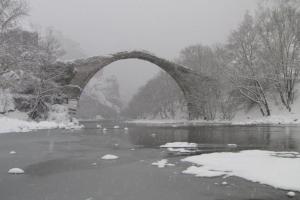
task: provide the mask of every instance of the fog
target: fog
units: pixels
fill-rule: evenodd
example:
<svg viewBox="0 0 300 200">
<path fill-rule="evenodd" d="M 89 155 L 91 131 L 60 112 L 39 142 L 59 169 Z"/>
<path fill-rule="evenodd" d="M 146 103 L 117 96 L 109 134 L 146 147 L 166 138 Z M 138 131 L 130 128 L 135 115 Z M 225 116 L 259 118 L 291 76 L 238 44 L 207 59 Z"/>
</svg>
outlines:
<svg viewBox="0 0 300 200">
<path fill-rule="evenodd" d="M 29 20 L 32 24 L 44 27 L 52 27 L 62 32 L 68 37 L 80 43 L 81 46 L 87 56 L 107 54 L 125 50 L 140 49 L 144 49 L 152 52 L 159 56 L 170 59 L 174 59 L 178 54 L 181 49 L 189 45 L 198 44 L 212 45 L 212 44 L 225 42 L 231 30 L 235 28 L 242 19 L 244 13 L 248 10 L 252 10 L 256 7 L 257 1 L 253 0 L 153 0 L 73 0 L 29 0 L 31 10 Z M 113 63 L 111 67 L 106 68 L 107 73 L 116 75 L 121 85 L 121 92 L 123 99 L 127 100 L 138 88 L 157 73 L 158 69 L 156 66 L 148 64 L 144 62 L 128 61 Z"/>
</svg>

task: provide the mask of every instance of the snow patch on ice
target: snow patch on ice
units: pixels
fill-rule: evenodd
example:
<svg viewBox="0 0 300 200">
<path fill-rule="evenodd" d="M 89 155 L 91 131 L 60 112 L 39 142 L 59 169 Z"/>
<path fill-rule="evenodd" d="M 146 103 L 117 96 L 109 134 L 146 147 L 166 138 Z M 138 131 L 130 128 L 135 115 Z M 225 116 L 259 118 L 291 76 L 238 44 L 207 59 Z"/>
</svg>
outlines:
<svg viewBox="0 0 300 200">
<path fill-rule="evenodd" d="M 188 157 L 181 160 L 185 162 L 191 162 L 200 166 L 192 166 L 187 169 L 183 173 L 196 175 L 202 177 L 209 177 L 225 175 L 228 176 L 237 176 L 251 181 L 269 185 L 278 188 L 287 190 L 300 191 L 300 175 L 299 171 L 300 167 L 300 159 L 298 156 L 290 157 L 281 157 L 288 152 L 277 152 L 257 150 L 250 150 L 246 151 L 242 151 L 238 153 L 228 153 L 230 152 L 205 154 Z M 296 152 L 290 152 L 290 155 L 300 155 Z"/>
<path fill-rule="evenodd" d="M 16 154 L 16 152 L 14 151 L 10 151 L 9 155 L 10 154 Z"/>
<path fill-rule="evenodd" d="M 118 156 L 110 154 L 109 154 L 102 156 L 102 158 L 100 159 L 107 160 L 114 160 L 120 158 Z"/>
<path fill-rule="evenodd" d="M 11 174 L 23 174 L 24 172 L 25 171 L 19 168 L 13 168 L 9 170 L 8 173 Z"/>
<path fill-rule="evenodd" d="M 166 159 L 162 159 L 162 160 L 152 163 L 152 165 L 157 166 L 159 167 L 157 168 L 163 168 L 167 166 L 176 166 L 174 164 L 168 163 L 168 160 Z"/>
<path fill-rule="evenodd" d="M 185 148 L 168 148 L 168 151 L 172 152 L 187 153 L 191 153 L 196 151 L 189 150 Z"/>
<path fill-rule="evenodd" d="M 163 145 L 159 146 L 162 148 L 196 148 L 198 145 L 196 143 L 180 142 L 173 142 L 171 143 L 167 143 Z"/>
</svg>

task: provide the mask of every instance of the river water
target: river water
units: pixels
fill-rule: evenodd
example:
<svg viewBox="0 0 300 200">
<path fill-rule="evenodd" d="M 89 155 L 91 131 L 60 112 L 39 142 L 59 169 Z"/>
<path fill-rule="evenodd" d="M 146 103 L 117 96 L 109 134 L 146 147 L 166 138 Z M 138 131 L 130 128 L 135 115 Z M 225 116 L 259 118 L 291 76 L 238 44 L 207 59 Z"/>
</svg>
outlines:
<svg viewBox="0 0 300 200">
<path fill-rule="evenodd" d="M 223 186 L 219 184 L 224 181 L 223 177 L 209 178 L 200 178 L 180 173 L 190 165 L 180 161 L 185 155 L 176 155 L 159 148 L 160 145 L 170 142 L 191 142 L 209 146 L 229 146 L 226 144 L 237 144 L 239 148 L 229 149 L 233 151 L 243 149 L 265 149 L 277 151 L 300 151 L 300 126 L 211 126 L 189 127 L 144 127 L 108 121 L 97 122 L 82 122 L 86 128 L 79 130 L 40 130 L 27 133 L 9 133 L 0 135 L 0 199 L 11 200 L 33 200 L 37 199 L 50 200 L 153 200 L 158 199 L 169 200 L 198 199 L 209 200 L 224 199 L 228 200 L 249 199 L 289 199 L 286 195 L 286 191 L 274 188 L 235 177 L 229 177 L 225 180 L 230 184 Z M 165 158 L 176 166 L 161 169 L 151 164 Z M 6 172 L 12 167 L 18 167 L 24 169 L 25 175 L 11 175 Z M 117 155 L 119 159 L 110 161 L 100 159 L 107 154 Z M 221 148 L 211 150 L 229 151 Z M 8 152 L 13 150 L 17 153 L 12 155 Z M 298 193 L 295 199 L 299 199 Z M 101 123 L 102 128 L 98 128 Z M 128 130 L 123 129 L 128 126 Z"/>
<path fill-rule="evenodd" d="M 158 147 L 163 144 L 170 142 L 186 142 L 213 145 L 219 145 L 236 144 L 245 149 L 261 149 L 279 151 L 296 151 L 300 152 L 300 126 L 268 126 L 264 125 L 258 126 L 209 126 L 187 127 L 157 127 L 141 126 L 121 124 L 116 122 L 105 122 L 84 122 L 85 128 L 85 134 L 105 134 L 116 140 L 126 141 L 133 145 L 144 147 Z M 101 124 L 103 128 L 107 128 L 106 132 L 101 129 L 97 128 L 97 124 Z M 121 128 L 116 129 L 113 127 L 116 125 Z M 124 130 L 124 127 L 129 127 L 129 130 Z"/>
</svg>

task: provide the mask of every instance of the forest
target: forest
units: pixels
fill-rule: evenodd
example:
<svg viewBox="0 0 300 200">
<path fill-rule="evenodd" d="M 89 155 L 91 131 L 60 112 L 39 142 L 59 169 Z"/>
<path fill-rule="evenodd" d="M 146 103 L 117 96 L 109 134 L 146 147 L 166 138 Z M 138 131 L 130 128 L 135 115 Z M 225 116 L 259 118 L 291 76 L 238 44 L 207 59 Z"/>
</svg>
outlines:
<svg viewBox="0 0 300 200">
<path fill-rule="evenodd" d="M 238 110 L 258 109 L 263 117 L 272 115 L 272 110 L 271 108 L 273 104 L 282 107 L 289 112 L 293 112 L 293 104 L 297 99 L 297 86 L 299 77 L 300 63 L 300 17 L 299 2 L 291 0 L 285 0 L 283 1 L 264 1 L 260 3 L 254 13 L 247 12 L 236 29 L 232 31 L 228 38 L 226 43 L 209 46 L 198 44 L 190 46 L 182 49 L 179 55 L 175 60 L 176 62 L 196 70 L 199 74 L 210 77 L 211 83 L 205 86 L 209 88 L 199 88 L 198 101 L 202 103 L 200 107 L 201 113 L 201 119 L 210 120 L 218 119 L 227 120 L 231 120 Z M 182 116 L 186 113 L 186 103 L 180 90 L 176 84 L 166 73 L 162 72 L 142 87 L 129 104 L 124 113 L 127 117 L 144 119 L 153 118 L 167 119 Z M 207 95 L 207 89 L 212 91 Z"/>
</svg>

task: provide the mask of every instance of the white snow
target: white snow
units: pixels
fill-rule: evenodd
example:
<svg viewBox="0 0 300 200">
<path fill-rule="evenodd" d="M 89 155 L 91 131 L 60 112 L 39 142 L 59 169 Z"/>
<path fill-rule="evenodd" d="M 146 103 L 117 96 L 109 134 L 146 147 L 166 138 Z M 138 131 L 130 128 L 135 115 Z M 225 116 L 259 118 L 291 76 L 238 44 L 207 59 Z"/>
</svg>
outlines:
<svg viewBox="0 0 300 200">
<path fill-rule="evenodd" d="M 289 114 L 276 115 L 272 115 L 268 117 L 260 117 L 250 118 L 242 120 L 235 120 L 231 123 L 234 125 L 247 125 L 264 124 L 274 124 L 272 125 L 281 124 L 288 124 L 286 125 L 293 124 L 300 124 L 300 115 L 298 114 L 289 113 Z"/>
<path fill-rule="evenodd" d="M 23 174 L 24 172 L 25 171 L 19 168 L 13 168 L 9 170 L 8 173 L 11 174 Z"/>
<path fill-rule="evenodd" d="M 114 129 L 119 129 L 121 127 L 117 125 L 116 126 L 115 124 Z"/>
<path fill-rule="evenodd" d="M 10 154 L 16 154 L 16 152 L 14 151 L 10 151 L 9 155 Z"/>
<path fill-rule="evenodd" d="M 96 127 L 100 129 L 101 128 L 102 128 L 101 124 L 97 124 L 97 126 Z"/>
<path fill-rule="evenodd" d="M 32 121 L 28 121 L 10 118 L 2 115 L 0 115 L 0 133 L 19 132 L 28 132 L 33 130 L 48 129 L 55 129 L 59 128 L 70 129 L 79 129 L 83 127 L 77 123 L 79 122 L 73 121 L 75 122 L 65 122 L 45 121 L 38 122 Z"/>
<path fill-rule="evenodd" d="M 300 113 L 300 108 L 290 113 L 286 113 L 284 110 L 280 113 L 274 112 L 270 117 L 264 117 L 260 114 L 255 112 L 246 113 L 242 112 L 237 114 L 235 118 L 231 121 L 217 120 L 219 119 L 209 121 L 201 120 L 139 120 L 127 121 L 127 123 L 132 124 L 145 126 L 172 127 L 174 128 L 179 127 L 194 126 L 198 126 L 229 125 L 247 125 L 264 124 L 268 124 L 275 125 L 282 124 L 291 125 L 296 124 L 300 124 Z"/>
<path fill-rule="evenodd" d="M 233 148 L 235 148 L 239 145 L 235 144 L 227 144 L 228 147 Z"/>
<path fill-rule="evenodd" d="M 118 156 L 110 154 L 106 154 L 108 155 L 104 155 L 101 159 L 106 160 L 114 160 L 120 158 Z"/>
<path fill-rule="evenodd" d="M 173 142 L 171 143 L 167 143 L 163 145 L 159 146 L 162 148 L 196 148 L 198 145 L 196 143 L 180 142 Z"/>
<path fill-rule="evenodd" d="M 167 166 L 176 166 L 174 164 L 168 163 L 168 160 L 166 159 L 162 159 L 162 160 L 152 163 L 152 165 L 157 166 L 159 167 L 157 168 L 163 168 Z"/>
<path fill-rule="evenodd" d="M 229 184 L 225 181 L 224 181 L 220 184 L 225 185 Z"/>
<path fill-rule="evenodd" d="M 174 128 L 179 127 L 191 126 L 200 125 L 227 125 L 232 123 L 230 121 L 218 120 L 209 121 L 203 120 L 196 120 L 178 119 L 162 119 L 164 120 L 158 119 L 151 120 L 145 119 L 138 119 L 140 120 L 136 120 L 126 121 L 126 123 L 138 125 L 149 126 L 165 126 Z"/>
<path fill-rule="evenodd" d="M 287 191 L 287 196 L 290 197 L 295 197 L 296 196 L 295 192 L 291 191 L 289 191 L 288 193 Z"/>
<path fill-rule="evenodd" d="M 188 157 L 181 161 L 190 162 L 199 166 L 192 166 L 187 169 L 183 173 L 196 175 L 202 177 L 209 177 L 226 175 L 227 176 L 237 176 L 251 181 L 269 185 L 278 188 L 287 190 L 300 191 L 300 154 L 296 152 L 277 152 L 257 150 L 250 150 L 246 151 L 242 151 L 237 153 L 229 153 L 229 152 L 205 154 Z M 294 154 L 294 158 L 290 156 Z"/>
<path fill-rule="evenodd" d="M 172 152 L 187 153 L 191 153 L 196 151 L 189 150 L 185 148 L 168 148 L 168 151 Z"/>
</svg>

